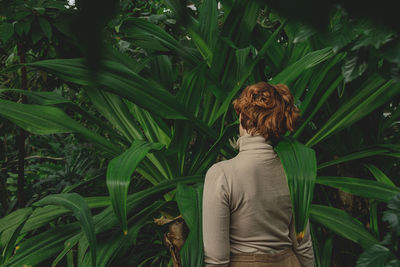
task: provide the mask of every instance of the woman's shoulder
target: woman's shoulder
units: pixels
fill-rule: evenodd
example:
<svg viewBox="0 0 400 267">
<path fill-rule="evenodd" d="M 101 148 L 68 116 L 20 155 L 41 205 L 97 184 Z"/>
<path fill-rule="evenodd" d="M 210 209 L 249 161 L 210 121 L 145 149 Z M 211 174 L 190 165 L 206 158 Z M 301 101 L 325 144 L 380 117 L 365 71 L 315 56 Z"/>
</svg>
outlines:
<svg viewBox="0 0 400 267">
<path fill-rule="evenodd" d="M 234 165 L 237 159 L 237 155 L 236 157 L 229 159 L 219 161 L 213 164 L 209 169 L 210 170 L 212 168 L 223 172 L 223 171 L 227 169 L 232 168 Z"/>
<path fill-rule="evenodd" d="M 223 160 L 215 163 L 208 169 L 206 176 L 219 176 L 223 177 L 225 181 L 229 182 L 230 178 L 232 178 L 232 177 L 231 173 L 234 168 L 236 160 L 236 157 L 227 160 Z"/>
</svg>

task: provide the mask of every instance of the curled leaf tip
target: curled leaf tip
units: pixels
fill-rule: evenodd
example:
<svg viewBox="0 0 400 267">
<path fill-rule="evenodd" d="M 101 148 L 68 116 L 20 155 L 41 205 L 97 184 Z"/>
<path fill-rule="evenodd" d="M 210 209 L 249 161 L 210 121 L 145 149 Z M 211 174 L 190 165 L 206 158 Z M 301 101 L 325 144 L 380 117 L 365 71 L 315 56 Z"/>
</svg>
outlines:
<svg viewBox="0 0 400 267">
<path fill-rule="evenodd" d="M 17 250 L 21 247 L 19 245 L 15 247 L 15 250 Z"/>
<path fill-rule="evenodd" d="M 304 232 L 301 232 L 297 234 L 296 237 L 297 241 L 300 242 L 304 237 Z"/>
<path fill-rule="evenodd" d="M 127 232 L 129 231 L 125 230 L 123 231 L 124 235 L 127 235 L 129 233 Z"/>
</svg>

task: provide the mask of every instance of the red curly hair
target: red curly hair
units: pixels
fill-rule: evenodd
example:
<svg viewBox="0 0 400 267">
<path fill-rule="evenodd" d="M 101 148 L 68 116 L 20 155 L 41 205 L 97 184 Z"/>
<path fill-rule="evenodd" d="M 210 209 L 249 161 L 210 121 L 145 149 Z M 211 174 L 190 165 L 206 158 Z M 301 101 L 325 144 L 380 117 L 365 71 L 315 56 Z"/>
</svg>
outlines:
<svg viewBox="0 0 400 267">
<path fill-rule="evenodd" d="M 273 85 L 266 82 L 259 82 L 245 88 L 239 97 L 235 99 L 232 103 L 237 114 L 241 116 L 241 126 L 252 135 L 255 133 L 262 135 L 266 140 L 270 140 L 274 145 L 281 136 L 288 130 L 293 133 L 296 123 L 300 116 L 300 111 L 294 104 L 294 98 L 289 89 L 285 84 L 279 84 Z"/>
</svg>

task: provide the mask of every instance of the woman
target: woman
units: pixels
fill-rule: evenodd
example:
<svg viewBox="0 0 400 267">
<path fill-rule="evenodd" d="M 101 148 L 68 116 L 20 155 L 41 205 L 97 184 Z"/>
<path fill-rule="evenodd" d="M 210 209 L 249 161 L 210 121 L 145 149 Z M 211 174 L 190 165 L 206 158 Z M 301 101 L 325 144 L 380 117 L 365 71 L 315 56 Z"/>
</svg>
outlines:
<svg viewBox="0 0 400 267">
<path fill-rule="evenodd" d="M 234 158 L 215 163 L 207 171 L 204 185 L 203 198 L 203 234 L 205 266 L 256 267 L 283 267 L 314 266 L 314 257 L 308 222 L 304 237 L 298 244 L 294 228 L 290 196 L 288 185 L 282 165 L 273 148 L 283 134 L 287 131 L 294 131 L 294 126 L 299 116 L 299 111 L 294 104 L 294 99 L 287 86 L 283 84 L 271 85 L 265 82 L 259 82 L 245 88 L 239 98 L 233 101 L 234 108 L 239 117 L 239 137 L 236 143 L 239 148 L 239 152 Z"/>
</svg>

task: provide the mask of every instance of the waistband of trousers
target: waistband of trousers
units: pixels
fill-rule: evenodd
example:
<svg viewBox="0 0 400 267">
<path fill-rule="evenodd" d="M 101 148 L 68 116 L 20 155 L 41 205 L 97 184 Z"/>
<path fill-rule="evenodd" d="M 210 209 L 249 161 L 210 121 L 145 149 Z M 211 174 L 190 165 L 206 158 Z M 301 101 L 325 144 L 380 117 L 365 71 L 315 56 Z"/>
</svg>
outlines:
<svg viewBox="0 0 400 267">
<path fill-rule="evenodd" d="M 239 262 L 243 261 L 248 262 L 255 261 L 253 262 L 261 261 L 276 262 L 280 261 L 285 258 L 294 253 L 291 247 L 284 250 L 274 253 L 241 253 L 239 254 L 235 253 L 231 253 L 230 256 L 230 261 L 235 262 Z"/>
</svg>

